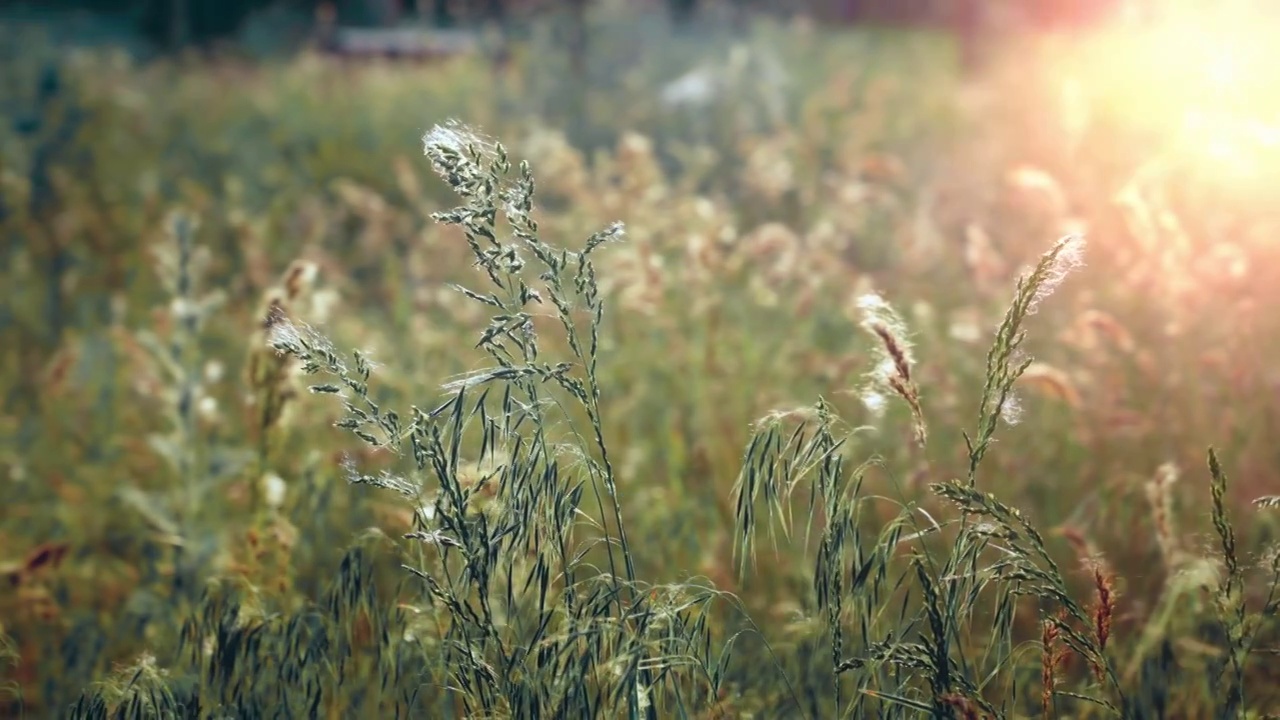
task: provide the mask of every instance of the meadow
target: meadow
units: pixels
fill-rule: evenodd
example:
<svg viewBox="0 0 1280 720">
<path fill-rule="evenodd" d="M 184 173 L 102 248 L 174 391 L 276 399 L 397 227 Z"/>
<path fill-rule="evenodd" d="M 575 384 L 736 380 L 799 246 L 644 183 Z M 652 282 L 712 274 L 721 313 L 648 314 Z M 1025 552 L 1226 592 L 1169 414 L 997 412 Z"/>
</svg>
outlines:
<svg viewBox="0 0 1280 720">
<path fill-rule="evenodd" d="M 672 33 L 660 19 L 611 6 L 592 15 L 586 76 L 575 76 L 554 18 L 533 25 L 502 69 L 474 56 L 437 63 L 347 62 L 310 53 L 267 61 L 187 56 L 142 64 L 108 48 L 71 51 L 1 27 L 0 228 L 0 486 L 0 717 L 1256 718 L 1280 717 L 1280 455 L 1280 314 L 1280 114 L 1267 23 L 1232 16 L 1070 37 L 1011 37 L 976 76 L 959 73 L 952 40 L 932 32 L 759 21 L 745 35 Z"/>
</svg>

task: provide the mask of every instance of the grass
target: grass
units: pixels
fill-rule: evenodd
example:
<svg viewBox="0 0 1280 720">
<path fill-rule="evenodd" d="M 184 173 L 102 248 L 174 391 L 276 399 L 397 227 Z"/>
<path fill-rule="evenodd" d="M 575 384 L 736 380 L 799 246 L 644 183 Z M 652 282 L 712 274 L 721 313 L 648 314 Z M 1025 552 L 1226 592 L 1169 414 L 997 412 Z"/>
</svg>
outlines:
<svg viewBox="0 0 1280 720">
<path fill-rule="evenodd" d="M 1051 44 L 996 69 L 977 87 L 956 87 L 941 40 L 762 26 L 740 44 L 708 49 L 741 73 L 732 92 L 701 111 L 666 111 L 653 97 L 695 47 L 670 38 L 669 52 L 637 56 L 634 37 L 662 38 L 660 27 L 610 12 L 594 17 L 598 63 L 581 99 L 535 32 L 507 77 L 466 59 L 433 69 L 333 66 L 313 57 L 273 66 L 162 64 L 142 68 L 99 54 L 14 63 L 4 71 L 20 126 L 0 134 L 5 352 L 0 525 L 0 668 L 6 716 L 143 717 L 1263 717 L 1280 713 L 1273 669 L 1278 588 L 1271 362 L 1278 329 L 1268 313 L 1275 219 L 1254 178 L 1222 172 L 1150 122 L 1099 112 L 1074 120 L 1091 87 L 1058 97 L 1072 55 Z M 770 90 L 742 80 L 775 62 L 788 80 Z M 583 111 L 572 139 L 554 130 L 571 100 Z M 422 118 L 460 117 L 426 132 Z"/>
</svg>

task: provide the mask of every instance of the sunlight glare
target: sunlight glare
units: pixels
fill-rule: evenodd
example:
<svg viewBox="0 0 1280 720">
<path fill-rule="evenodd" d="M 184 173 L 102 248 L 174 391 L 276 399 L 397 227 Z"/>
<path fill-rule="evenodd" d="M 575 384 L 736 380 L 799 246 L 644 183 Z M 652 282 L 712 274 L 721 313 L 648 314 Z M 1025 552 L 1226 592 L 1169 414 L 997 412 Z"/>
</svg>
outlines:
<svg viewBox="0 0 1280 720">
<path fill-rule="evenodd" d="M 1197 170 L 1235 181 L 1258 178 L 1262 174 L 1280 172 L 1280 96 L 1274 90 L 1280 82 L 1280 55 L 1273 42 L 1280 25 L 1280 14 L 1259 4 L 1187 4 L 1172 9 L 1148 24 L 1121 23 L 1095 34 L 1057 71 L 1064 84 L 1080 84 L 1093 114 L 1142 131 L 1169 151 L 1194 164 Z"/>
</svg>

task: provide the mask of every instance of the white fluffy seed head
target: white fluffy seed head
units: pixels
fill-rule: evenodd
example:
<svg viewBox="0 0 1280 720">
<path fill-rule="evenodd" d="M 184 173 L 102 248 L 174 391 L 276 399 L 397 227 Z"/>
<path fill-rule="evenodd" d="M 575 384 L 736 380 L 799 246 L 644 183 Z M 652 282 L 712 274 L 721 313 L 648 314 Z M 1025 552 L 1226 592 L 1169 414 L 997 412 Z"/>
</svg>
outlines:
<svg viewBox="0 0 1280 720">
<path fill-rule="evenodd" d="M 264 502 L 268 508 L 274 511 L 279 509 L 284 503 L 287 488 L 284 480 L 278 475 L 274 473 L 267 473 L 261 480 L 262 490 Z"/>
<path fill-rule="evenodd" d="M 1028 307 L 1028 314 L 1034 314 L 1043 300 L 1050 296 L 1070 273 L 1084 265 L 1083 259 L 1086 242 L 1082 235 L 1070 235 L 1059 241 L 1059 250 L 1052 263 L 1048 268 L 1045 279 L 1037 289 Z"/>
</svg>

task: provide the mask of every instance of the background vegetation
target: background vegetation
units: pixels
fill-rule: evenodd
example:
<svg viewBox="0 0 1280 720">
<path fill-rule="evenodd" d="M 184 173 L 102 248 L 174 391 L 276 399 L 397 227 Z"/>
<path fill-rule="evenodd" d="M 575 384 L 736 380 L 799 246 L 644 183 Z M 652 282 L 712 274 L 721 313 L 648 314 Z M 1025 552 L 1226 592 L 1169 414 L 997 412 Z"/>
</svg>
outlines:
<svg viewBox="0 0 1280 720">
<path fill-rule="evenodd" d="M 584 65 L 562 49 L 576 16 L 553 12 L 530 25 L 503 65 L 477 54 L 426 64 L 299 55 L 254 63 L 235 53 L 141 61 L 109 46 L 74 50 L 15 22 L 1 29 L 0 244 L 0 429 L 0 690 L 5 716 L 144 717 L 811 717 L 988 716 L 1261 717 L 1278 714 L 1276 613 L 1280 317 L 1270 311 L 1280 284 L 1280 120 L 1268 18 L 1249 7 L 1074 35 L 1015 35 L 992 46 L 982 74 L 962 76 L 954 37 L 925 30 L 850 28 L 760 17 L 743 32 L 673 33 L 664 14 L 602 2 L 589 11 Z"/>
</svg>

